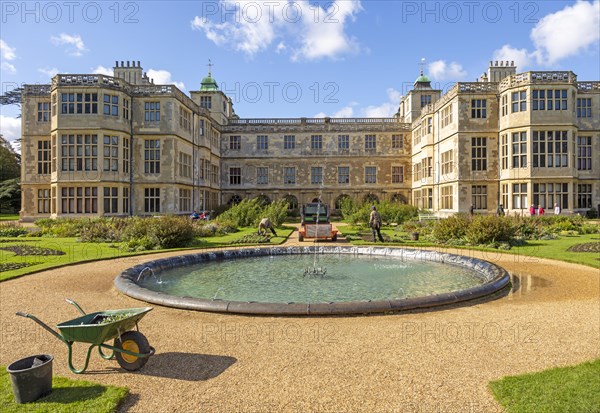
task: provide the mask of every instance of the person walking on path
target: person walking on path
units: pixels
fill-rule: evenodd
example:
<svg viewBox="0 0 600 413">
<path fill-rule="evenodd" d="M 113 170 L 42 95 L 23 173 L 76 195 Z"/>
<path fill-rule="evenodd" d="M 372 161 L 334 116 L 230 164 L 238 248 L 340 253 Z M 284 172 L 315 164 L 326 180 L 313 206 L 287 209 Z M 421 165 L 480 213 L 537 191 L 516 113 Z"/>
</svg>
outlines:
<svg viewBox="0 0 600 413">
<path fill-rule="evenodd" d="M 380 215 L 377 211 L 375 206 L 373 204 L 372 209 L 370 216 L 369 225 L 371 227 L 372 231 L 373 238 L 373 242 L 377 242 L 377 237 L 380 242 L 385 242 L 380 232 L 381 224 L 381 219 Z"/>
<path fill-rule="evenodd" d="M 536 215 L 536 210 L 535 205 L 531 204 L 530 209 L 529 207 L 530 216 L 533 217 Z"/>
</svg>

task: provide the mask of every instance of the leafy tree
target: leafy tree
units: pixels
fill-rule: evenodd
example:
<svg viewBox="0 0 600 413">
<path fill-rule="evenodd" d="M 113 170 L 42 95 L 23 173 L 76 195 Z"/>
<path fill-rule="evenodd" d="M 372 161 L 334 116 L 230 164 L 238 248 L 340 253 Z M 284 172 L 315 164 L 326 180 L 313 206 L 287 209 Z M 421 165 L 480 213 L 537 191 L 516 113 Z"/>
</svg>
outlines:
<svg viewBox="0 0 600 413">
<path fill-rule="evenodd" d="M 20 176 L 20 155 L 16 153 L 8 141 L 0 134 L 0 181 L 16 178 Z"/>
<path fill-rule="evenodd" d="M 20 106 L 21 104 L 21 94 L 23 90 L 22 88 L 17 88 L 7 92 L 3 95 L 0 95 L 0 105 L 16 105 Z"/>
<path fill-rule="evenodd" d="M 9 213 L 14 213 L 20 209 L 20 155 L 14 151 L 9 142 L 0 135 L 0 212 Z"/>
</svg>

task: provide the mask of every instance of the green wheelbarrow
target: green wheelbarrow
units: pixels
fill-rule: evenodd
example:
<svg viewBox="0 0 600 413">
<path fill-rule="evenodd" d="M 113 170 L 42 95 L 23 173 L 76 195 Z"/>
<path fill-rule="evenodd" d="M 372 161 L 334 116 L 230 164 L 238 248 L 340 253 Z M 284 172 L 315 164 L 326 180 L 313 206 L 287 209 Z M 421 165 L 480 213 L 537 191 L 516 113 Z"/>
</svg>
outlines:
<svg viewBox="0 0 600 413">
<path fill-rule="evenodd" d="M 83 373 L 87 369 L 91 353 L 94 347 L 98 347 L 98 352 L 103 359 L 108 360 L 115 358 L 121 367 L 126 370 L 135 371 L 143 367 L 151 356 L 155 353 L 155 349 L 149 345 L 148 341 L 144 335 L 138 331 L 138 321 L 153 308 L 151 307 L 109 310 L 86 314 L 77 303 L 69 299 L 65 300 L 76 308 L 83 316 L 56 325 L 60 333 L 59 333 L 33 315 L 20 312 L 15 313 L 19 316 L 30 318 L 67 345 L 68 349 L 68 367 L 75 374 Z M 83 368 L 77 369 L 73 367 L 72 358 L 72 347 L 75 342 L 90 343 Z M 114 338 L 113 346 L 104 343 Z M 103 352 L 103 349 L 111 350 L 108 354 Z"/>
</svg>

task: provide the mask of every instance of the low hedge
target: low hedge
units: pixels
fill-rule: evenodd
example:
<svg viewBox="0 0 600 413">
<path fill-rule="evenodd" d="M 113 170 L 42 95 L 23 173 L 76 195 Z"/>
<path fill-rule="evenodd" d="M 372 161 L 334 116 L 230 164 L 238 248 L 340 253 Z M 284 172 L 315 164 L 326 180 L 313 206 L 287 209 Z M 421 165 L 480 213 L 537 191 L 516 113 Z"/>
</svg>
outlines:
<svg viewBox="0 0 600 413">
<path fill-rule="evenodd" d="M 6 223 L 0 223 L 0 237 L 16 237 L 27 234 L 28 232 L 27 230 L 19 225 L 14 223 L 8 222 Z"/>
</svg>

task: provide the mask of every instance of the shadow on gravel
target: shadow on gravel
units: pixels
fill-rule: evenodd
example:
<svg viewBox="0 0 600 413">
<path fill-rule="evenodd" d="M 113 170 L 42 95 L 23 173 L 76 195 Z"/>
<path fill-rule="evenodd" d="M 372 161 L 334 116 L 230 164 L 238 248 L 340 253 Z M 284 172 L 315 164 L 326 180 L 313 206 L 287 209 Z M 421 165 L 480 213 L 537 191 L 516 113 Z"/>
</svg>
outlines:
<svg viewBox="0 0 600 413">
<path fill-rule="evenodd" d="M 147 364 L 137 374 L 150 376 L 192 381 L 205 381 L 216 377 L 221 374 L 238 360 L 233 357 L 216 355 L 212 355 L 177 352 L 168 352 L 164 353 L 158 353 L 151 357 Z"/>
</svg>

